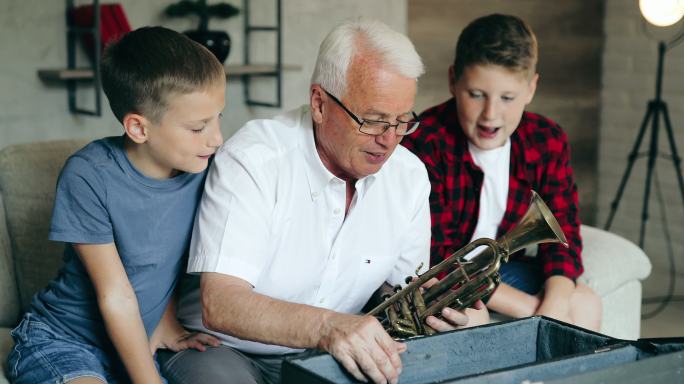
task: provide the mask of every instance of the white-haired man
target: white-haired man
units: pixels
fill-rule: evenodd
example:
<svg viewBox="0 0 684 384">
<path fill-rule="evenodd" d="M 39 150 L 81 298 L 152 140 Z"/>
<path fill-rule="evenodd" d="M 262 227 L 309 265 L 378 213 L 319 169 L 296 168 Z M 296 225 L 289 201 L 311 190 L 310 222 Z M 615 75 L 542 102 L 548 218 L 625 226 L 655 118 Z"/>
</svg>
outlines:
<svg viewBox="0 0 684 384">
<path fill-rule="evenodd" d="M 322 42 L 310 89 L 310 105 L 272 119 L 249 122 L 218 151 L 206 183 L 193 234 L 188 272 L 201 274 L 200 282 L 180 299 L 179 318 L 186 327 L 211 332 L 224 343 L 203 353 L 181 353 L 164 360 L 164 373 L 171 382 L 233 382 L 248 383 L 279 382 L 281 363 L 285 355 L 309 348 L 329 351 L 356 379 L 395 383 L 402 368 L 399 354 L 405 350 L 405 344 L 394 341 L 375 318 L 358 314 L 378 287 L 403 283 L 421 265 L 427 269 L 430 243 L 429 182 L 424 165 L 398 142 L 419 127 L 413 107 L 418 77 L 424 72 L 422 63 L 409 39 L 379 22 L 359 20 L 337 26 Z M 428 325 L 443 331 L 468 322 L 467 315 L 448 309 L 443 321 L 431 316 Z"/>
</svg>

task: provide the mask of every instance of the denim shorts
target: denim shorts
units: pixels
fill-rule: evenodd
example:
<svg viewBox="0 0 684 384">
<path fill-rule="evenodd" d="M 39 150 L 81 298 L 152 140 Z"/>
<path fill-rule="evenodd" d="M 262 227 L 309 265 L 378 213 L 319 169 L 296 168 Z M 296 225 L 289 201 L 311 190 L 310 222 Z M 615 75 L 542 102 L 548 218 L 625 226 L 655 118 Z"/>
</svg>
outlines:
<svg viewBox="0 0 684 384">
<path fill-rule="evenodd" d="M 502 263 L 499 271 L 501 278 L 501 282 L 505 283 L 511 286 L 529 294 L 534 295 L 540 292 L 543 286 L 544 282 L 541 266 L 537 262 L 517 261 L 511 261 L 507 263 Z"/>
<path fill-rule="evenodd" d="M 38 315 L 28 312 L 20 323 L 11 333 L 15 344 L 8 357 L 7 364 L 7 373 L 11 382 L 16 384 L 65 383 L 80 377 L 91 377 L 99 379 L 104 383 L 126 383 L 128 379 L 124 369 L 118 357 L 113 357 L 94 345 L 82 341 L 68 335 L 44 322 Z"/>
</svg>

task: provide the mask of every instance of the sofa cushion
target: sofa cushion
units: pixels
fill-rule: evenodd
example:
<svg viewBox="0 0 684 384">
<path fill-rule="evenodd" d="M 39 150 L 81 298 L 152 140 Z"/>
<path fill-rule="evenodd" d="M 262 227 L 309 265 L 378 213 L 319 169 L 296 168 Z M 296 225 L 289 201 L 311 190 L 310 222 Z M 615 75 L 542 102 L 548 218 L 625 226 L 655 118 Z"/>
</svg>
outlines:
<svg viewBox="0 0 684 384">
<path fill-rule="evenodd" d="M 64 245 L 47 239 L 57 176 L 67 157 L 87 143 L 80 140 L 70 140 L 13 145 L 5 148 L 0 152 L 0 194 L 4 203 L 7 230 L 10 240 L 10 249 L 14 262 L 21 307 L 22 311 L 27 309 L 33 294 L 46 285 L 48 281 L 54 277 L 61 262 Z"/>
<path fill-rule="evenodd" d="M 615 290 L 628 282 L 636 280 L 642 280 L 649 276 L 652 266 L 646 254 L 636 245 L 630 241 L 618 235 L 590 226 L 582 225 L 581 230 L 583 241 L 582 259 L 585 271 L 580 279 L 593 289 L 598 295 L 603 296 L 610 292 Z"/>
<path fill-rule="evenodd" d="M 600 333 L 617 338 L 633 340 L 640 338 L 642 286 L 638 280 L 633 280 L 602 297 L 603 307 L 603 315 Z"/>
</svg>

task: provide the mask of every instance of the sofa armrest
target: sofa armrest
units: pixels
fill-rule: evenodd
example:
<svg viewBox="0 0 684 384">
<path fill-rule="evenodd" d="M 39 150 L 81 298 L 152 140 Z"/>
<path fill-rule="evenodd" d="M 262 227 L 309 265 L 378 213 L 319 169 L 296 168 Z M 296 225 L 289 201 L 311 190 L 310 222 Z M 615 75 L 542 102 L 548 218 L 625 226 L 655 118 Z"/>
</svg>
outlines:
<svg viewBox="0 0 684 384">
<path fill-rule="evenodd" d="M 630 281 L 644 279 L 650 274 L 652 267 L 648 257 L 638 246 L 626 239 L 615 234 L 591 226 L 581 225 L 581 235 L 583 239 L 583 247 L 582 258 L 585 271 L 579 279 L 594 290 L 601 297 L 619 288 Z"/>
<path fill-rule="evenodd" d="M 15 345 L 10 334 L 11 328 L 0 327 L 0 384 L 8 384 L 9 382 L 5 375 L 6 371 L 6 361 L 11 349 Z"/>
<path fill-rule="evenodd" d="M 16 283 L 15 269 L 11 251 L 11 246 L 6 223 L 6 218 L 3 200 L 2 192 L 0 189 L 0 327 L 11 327 L 15 326 L 20 315 L 20 307 L 19 296 Z"/>
</svg>

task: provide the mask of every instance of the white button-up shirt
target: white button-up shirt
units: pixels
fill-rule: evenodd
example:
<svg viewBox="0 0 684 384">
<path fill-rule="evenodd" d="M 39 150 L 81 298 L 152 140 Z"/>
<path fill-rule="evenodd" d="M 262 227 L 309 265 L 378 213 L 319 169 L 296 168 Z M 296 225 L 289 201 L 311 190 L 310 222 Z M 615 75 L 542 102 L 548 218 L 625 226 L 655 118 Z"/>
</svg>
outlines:
<svg viewBox="0 0 684 384">
<path fill-rule="evenodd" d="M 378 173 L 359 180 L 348 213 L 345 218 L 346 183 L 328 171 L 320 160 L 315 146 L 311 116 L 307 106 L 272 119 L 251 121 L 225 143 L 217 153 L 207 179 L 192 238 L 188 272 L 216 272 L 238 277 L 250 283 L 255 292 L 285 301 L 310 305 L 347 313 L 358 313 L 376 289 L 386 282 L 392 285 L 403 284 L 406 277 L 414 274 L 422 262 L 424 272 L 429 266 L 430 229 L 429 198 L 430 186 L 426 170 L 421 160 L 399 145 Z M 189 328 L 206 331 L 202 326 L 199 293 L 197 289 L 180 299 L 179 318 Z M 213 333 L 226 344 L 249 353 L 273 354 L 297 351 L 292 349 L 242 340 L 226 335 Z"/>
</svg>

